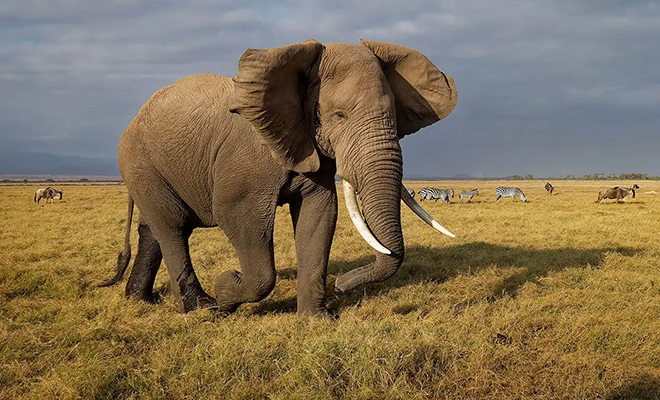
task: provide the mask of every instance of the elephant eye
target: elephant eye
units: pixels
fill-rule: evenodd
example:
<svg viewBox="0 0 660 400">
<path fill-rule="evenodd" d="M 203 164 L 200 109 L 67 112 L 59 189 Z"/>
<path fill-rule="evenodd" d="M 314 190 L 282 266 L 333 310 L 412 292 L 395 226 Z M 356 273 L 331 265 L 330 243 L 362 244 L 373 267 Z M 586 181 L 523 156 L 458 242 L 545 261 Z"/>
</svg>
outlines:
<svg viewBox="0 0 660 400">
<path fill-rule="evenodd" d="M 343 120 L 347 119 L 347 118 L 344 112 L 340 111 L 336 111 L 334 115 L 335 119 L 339 122 L 343 122 Z"/>
</svg>

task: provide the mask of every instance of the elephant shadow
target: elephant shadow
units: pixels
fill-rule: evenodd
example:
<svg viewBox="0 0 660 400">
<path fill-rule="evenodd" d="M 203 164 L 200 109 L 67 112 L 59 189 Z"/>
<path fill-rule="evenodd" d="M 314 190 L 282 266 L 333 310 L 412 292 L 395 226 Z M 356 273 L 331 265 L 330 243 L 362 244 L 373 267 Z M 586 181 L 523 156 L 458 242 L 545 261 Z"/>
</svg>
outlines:
<svg viewBox="0 0 660 400">
<path fill-rule="evenodd" d="M 505 278 L 493 288 L 491 294 L 486 300 L 494 301 L 505 296 L 515 297 L 519 289 L 529 282 L 533 283 L 550 274 L 569 268 L 599 268 L 603 263 L 607 254 L 616 253 L 629 257 L 641 253 L 640 249 L 621 247 L 590 249 L 560 248 L 552 249 L 532 249 L 516 247 L 509 247 L 483 242 L 474 242 L 460 245 L 439 248 L 427 246 L 415 246 L 407 247 L 404 262 L 395 275 L 383 282 L 366 286 L 348 293 L 334 295 L 333 290 L 335 277 L 354 269 L 375 261 L 375 255 L 347 261 L 330 261 L 328 268 L 328 306 L 334 313 L 359 304 L 366 298 L 374 297 L 402 287 L 423 283 L 443 283 L 457 276 L 474 275 L 486 268 L 508 269 L 513 268 L 523 269 Z M 254 311 L 258 313 L 281 312 L 295 312 L 297 299 L 293 298 L 283 300 L 266 300 Z M 288 268 L 278 271 L 278 278 L 283 279 L 291 279 L 295 277 L 295 268 Z"/>
<path fill-rule="evenodd" d="M 639 205 L 646 204 L 646 202 L 642 201 L 634 200 L 634 201 L 627 202 L 629 201 L 615 201 L 601 202 L 601 204 L 606 205 Z"/>
<path fill-rule="evenodd" d="M 400 269 L 390 280 L 366 287 L 362 293 L 356 292 L 337 297 L 331 306 L 339 310 L 359 304 L 363 298 L 379 295 L 403 287 L 423 283 L 443 283 L 456 276 L 473 275 L 486 268 L 508 269 L 513 268 L 522 268 L 522 270 L 504 279 L 492 289 L 487 301 L 494 301 L 505 296 L 515 297 L 522 286 L 529 282 L 533 283 L 548 275 L 569 268 L 599 268 L 608 253 L 617 253 L 627 257 L 640 253 L 639 249 L 619 247 L 592 249 L 559 248 L 555 249 L 533 249 L 501 246 L 484 242 L 474 242 L 466 244 L 441 248 L 426 246 L 413 246 L 406 249 L 406 258 Z M 329 274 L 340 275 L 350 270 L 374 261 L 374 256 L 351 261 L 330 263 Z"/>
<path fill-rule="evenodd" d="M 628 384 L 616 388 L 605 396 L 604 399 L 609 400 L 615 400 L 634 399 L 643 400 L 660 399 L 660 378 L 657 377 L 650 374 L 644 373 Z"/>
</svg>

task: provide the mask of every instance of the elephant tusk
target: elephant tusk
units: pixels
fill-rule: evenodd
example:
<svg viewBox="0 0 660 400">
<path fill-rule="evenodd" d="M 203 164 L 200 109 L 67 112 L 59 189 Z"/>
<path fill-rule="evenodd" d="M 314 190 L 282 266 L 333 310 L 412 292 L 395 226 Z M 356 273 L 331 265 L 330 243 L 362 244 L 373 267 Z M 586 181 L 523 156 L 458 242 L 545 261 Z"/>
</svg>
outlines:
<svg viewBox="0 0 660 400">
<path fill-rule="evenodd" d="M 415 199 L 411 197 L 406 188 L 401 184 L 401 197 L 404 203 L 416 214 L 424 221 L 430 225 L 435 229 L 448 236 L 455 238 L 454 234 L 445 228 L 432 218 L 428 213 Z"/>
<path fill-rule="evenodd" d="M 384 254 L 391 254 L 391 251 L 382 245 L 374 236 L 367 226 L 363 218 L 357 203 L 357 198 L 355 190 L 346 180 L 343 180 L 343 184 L 344 196 L 347 209 L 354 225 L 360 234 L 370 246 L 371 246 L 376 250 Z"/>
</svg>

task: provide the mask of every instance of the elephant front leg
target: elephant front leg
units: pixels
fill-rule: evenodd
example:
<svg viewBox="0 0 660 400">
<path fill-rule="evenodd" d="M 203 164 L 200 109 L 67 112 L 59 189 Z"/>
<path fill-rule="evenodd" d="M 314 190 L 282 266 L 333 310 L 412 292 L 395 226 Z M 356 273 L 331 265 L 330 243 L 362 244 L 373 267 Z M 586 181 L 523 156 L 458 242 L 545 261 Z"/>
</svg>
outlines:
<svg viewBox="0 0 660 400">
<path fill-rule="evenodd" d="M 275 208 L 274 204 L 272 214 L 267 212 L 265 216 L 254 216 L 254 212 L 239 210 L 233 214 L 232 219 L 222 223 L 223 230 L 229 238 L 237 254 L 242 271 L 226 271 L 216 277 L 215 292 L 218 309 L 225 312 L 233 312 L 243 303 L 260 301 L 270 293 L 275 285 L 276 277 L 272 237 Z"/>
<path fill-rule="evenodd" d="M 319 190 L 297 202 L 290 203 L 290 208 L 294 229 L 297 257 L 297 315 L 326 315 L 325 300 L 327 268 L 331 246 L 336 225 L 337 213 L 337 199 L 334 180 L 330 187 Z"/>
</svg>

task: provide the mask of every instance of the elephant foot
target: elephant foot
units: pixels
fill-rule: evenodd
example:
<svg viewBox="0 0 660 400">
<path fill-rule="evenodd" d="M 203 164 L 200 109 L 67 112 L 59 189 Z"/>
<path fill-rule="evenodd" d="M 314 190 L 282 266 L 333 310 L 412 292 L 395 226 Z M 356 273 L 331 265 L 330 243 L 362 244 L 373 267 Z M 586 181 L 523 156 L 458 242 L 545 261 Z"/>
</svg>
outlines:
<svg viewBox="0 0 660 400">
<path fill-rule="evenodd" d="M 126 299 L 133 299 L 141 301 L 150 304 L 155 304 L 161 302 L 161 298 L 159 292 L 152 292 L 151 290 L 147 291 L 132 291 L 126 290 Z"/>
<path fill-rule="evenodd" d="M 271 274 L 270 267 L 268 274 L 264 276 L 255 273 L 244 276 L 241 272 L 233 270 L 224 272 L 216 277 L 215 293 L 218 309 L 223 311 L 234 312 L 242 303 L 255 303 L 260 301 L 267 297 L 274 287 L 276 276 L 274 267 Z"/>
<path fill-rule="evenodd" d="M 237 271 L 226 271 L 216 277 L 215 292 L 217 303 L 217 309 L 221 312 L 229 314 L 234 312 L 243 302 L 237 301 L 236 294 L 238 290 L 238 286 L 241 281 L 242 274 Z"/>
<path fill-rule="evenodd" d="M 188 313 L 198 309 L 217 309 L 217 304 L 215 299 L 207 294 L 202 290 L 201 293 L 197 292 L 192 293 L 188 293 L 182 298 L 183 308 L 184 313 Z"/>
</svg>

